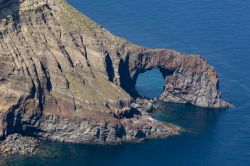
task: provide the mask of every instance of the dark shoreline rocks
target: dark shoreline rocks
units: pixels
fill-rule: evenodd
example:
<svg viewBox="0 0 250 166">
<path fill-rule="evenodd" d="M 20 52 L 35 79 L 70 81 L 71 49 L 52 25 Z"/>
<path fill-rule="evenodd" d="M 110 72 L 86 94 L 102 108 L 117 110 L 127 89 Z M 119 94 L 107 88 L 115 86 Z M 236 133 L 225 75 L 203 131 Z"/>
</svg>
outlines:
<svg viewBox="0 0 250 166">
<path fill-rule="evenodd" d="M 123 143 L 140 143 L 147 139 L 166 138 L 166 137 L 180 134 L 182 129 L 179 127 L 174 125 L 161 122 L 154 119 L 151 116 L 152 111 L 154 111 L 154 104 L 157 100 L 139 99 L 139 98 L 131 104 L 132 112 L 129 116 L 126 114 L 120 115 L 118 122 L 110 122 L 102 120 L 98 122 L 93 120 L 75 120 L 73 121 L 69 119 L 52 116 L 41 118 L 36 127 L 38 130 L 33 137 L 24 136 L 16 133 L 9 135 L 0 143 L 0 159 L 6 157 L 14 155 L 19 155 L 23 156 L 36 155 L 39 150 L 40 140 L 39 138 L 43 138 L 43 140 L 71 143 L 90 144 L 106 144 L 115 145 Z"/>
<path fill-rule="evenodd" d="M 8 136 L 4 141 L 0 142 L 0 158 L 3 157 L 5 157 L 11 155 L 23 155 L 21 156 L 35 155 L 39 146 L 39 140 L 35 138 L 31 137 L 23 136 L 20 134 L 12 134 Z"/>
<path fill-rule="evenodd" d="M 181 128 L 177 126 L 170 124 L 162 122 L 152 118 L 150 113 L 153 111 L 153 103 L 146 99 L 138 100 L 132 104 L 130 109 L 124 111 L 118 114 L 109 114 L 95 115 L 90 118 L 92 119 L 80 119 L 76 118 L 73 120 L 68 118 L 64 118 L 59 116 L 47 116 L 40 119 L 35 126 L 36 126 L 37 132 L 34 133 L 35 135 L 48 140 L 71 143 L 96 144 L 118 144 L 126 142 L 140 142 L 146 139 L 163 138 L 173 135 L 177 135 L 181 132 Z M 134 108 L 135 103 L 138 104 L 137 108 Z"/>
</svg>

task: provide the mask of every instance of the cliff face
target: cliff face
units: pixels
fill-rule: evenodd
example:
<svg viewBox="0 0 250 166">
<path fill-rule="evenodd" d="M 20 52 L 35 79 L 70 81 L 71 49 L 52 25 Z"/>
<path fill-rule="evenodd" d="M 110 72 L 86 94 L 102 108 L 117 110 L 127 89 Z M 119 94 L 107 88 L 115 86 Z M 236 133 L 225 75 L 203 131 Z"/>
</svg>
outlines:
<svg viewBox="0 0 250 166">
<path fill-rule="evenodd" d="M 215 69 L 203 58 L 198 56 L 185 56 L 175 51 L 164 49 L 149 49 L 131 43 L 113 35 L 105 29 L 71 7 L 63 0 L 40 0 L 36 1 L 26 0 L 0 0 L 0 121 L 0 137 L 4 137 L 9 134 L 17 132 L 26 133 L 37 135 L 53 140 L 72 142 L 111 143 L 134 140 L 144 137 L 152 137 L 165 136 L 178 133 L 178 127 L 161 123 L 152 119 L 147 115 L 140 114 L 136 115 L 130 105 L 131 99 L 136 97 L 135 84 L 139 74 L 155 67 L 159 68 L 166 80 L 164 92 L 159 99 L 171 102 L 184 103 L 189 103 L 199 106 L 221 108 L 229 105 L 220 99 L 219 82 Z"/>
</svg>

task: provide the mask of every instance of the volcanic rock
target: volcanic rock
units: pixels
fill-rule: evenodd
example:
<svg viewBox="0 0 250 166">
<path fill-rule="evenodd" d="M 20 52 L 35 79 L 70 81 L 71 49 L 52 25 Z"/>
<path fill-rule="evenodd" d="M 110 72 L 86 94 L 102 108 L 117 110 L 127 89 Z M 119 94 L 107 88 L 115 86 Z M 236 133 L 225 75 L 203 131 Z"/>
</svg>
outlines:
<svg viewBox="0 0 250 166">
<path fill-rule="evenodd" d="M 51 140 L 79 143 L 115 143 L 167 136 L 179 133 L 180 128 L 154 120 L 149 116 L 131 107 L 131 101 L 139 96 L 134 87 L 139 74 L 158 67 L 165 79 L 165 89 L 160 99 L 168 102 L 185 103 L 190 103 L 197 106 L 219 108 L 228 107 L 228 103 L 222 100 L 219 85 L 219 79 L 215 68 L 207 63 L 205 59 L 197 55 L 187 56 L 169 49 L 151 49 L 139 46 L 114 35 L 72 7 L 65 0 L 0 0 L 0 138 L 5 138 L 12 133 L 23 133 L 34 136 L 39 136 Z"/>
</svg>

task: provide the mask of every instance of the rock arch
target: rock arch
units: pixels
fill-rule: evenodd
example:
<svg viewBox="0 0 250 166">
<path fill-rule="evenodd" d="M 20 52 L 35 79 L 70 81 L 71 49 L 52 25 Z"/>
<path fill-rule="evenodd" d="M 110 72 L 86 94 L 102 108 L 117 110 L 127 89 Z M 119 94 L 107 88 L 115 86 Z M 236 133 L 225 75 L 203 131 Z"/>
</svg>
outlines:
<svg viewBox="0 0 250 166">
<path fill-rule="evenodd" d="M 194 105 L 203 107 L 220 108 L 228 107 L 229 105 L 225 101 L 221 100 L 221 95 L 218 76 L 214 67 L 208 64 L 206 59 L 200 56 L 191 55 L 189 56 L 183 55 L 178 52 L 172 50 L 162 49 L 145 49 L 133 54 L 128 54 L 125 59 L 120 65 L 121 69 L 119 70 L 126 71 L 121 74 L 121 86 L 130 94 L 135 97 L 136 95 L 135 86 L 137 78 L 139 74 L 151 69 L 155 68 L 159 68 L 162 74 L 165 79 L 165 86 L 164 91 L 160 97 L 161 100 L 169 102 L 180 103 L 189 103 Z"/>
<path fill-rule="evenodd" d="M 141 119 L 134 118 L 134 123 L 124 115 L 133 112 L 131 105 L 131 96 L 136 98 L 135 89 L 136 80 L 139 74 L 153 68 L 159 68 L 165 78 L 165 89 L 160 98 L 165 101 L 179 103 L 190 103 L 197 106 L 218 108 L 227 107 L 227 103 L 221 100 L 218 77 L 214 68 L 208 64 L 204 58 L 197 56 L 185 56 L 175 51 L 163 49 L 148 49 L 134 44 L 113 35 L 104 28 L 95 23 L 85 16 L 71 8 L 64 0 L 41 0 L 37 1 L 21 0 L 0 0 L 0 93 L 0 139 L 12 133 L 35 131 L 39 136 L 53 140 L 72 142 L 84 142 L 90 138 L 95 142 L 99 142 L 100 135 L 95 133 L 95 128 L 105 134 L 102 141 L 111 142 L 128 141 L 135 138 L 132 134 L 144 130 L 148 138 L 171 135 L 178 132 L 179 128 L 154 121 L 143 113 Z M 66 125 L 66 129 L 59 134 L 54 129 Z M 121 138 L 119 132 L 125 129 L 127 137 Z M 84 129 L 78 127 L 82 123 L 89 124 Z M 140 123 L 141 129 L 133 125 Z M 71 133 L 67 128 L 73 126 Z M 148 128 L 159 128 L 153 131 Z M 107 140 L 108 132 L 111 139 Z M 81 135 L 87 131 L 88 135 Z M 76 131 L 81 134 L 75 136 Z M 110 126 L 107 131 L 107 123 Z M 94 131 L 88 131 L 91 127 Z M 70 139 L 72 135 L 74 139 Z"/>
</svg>

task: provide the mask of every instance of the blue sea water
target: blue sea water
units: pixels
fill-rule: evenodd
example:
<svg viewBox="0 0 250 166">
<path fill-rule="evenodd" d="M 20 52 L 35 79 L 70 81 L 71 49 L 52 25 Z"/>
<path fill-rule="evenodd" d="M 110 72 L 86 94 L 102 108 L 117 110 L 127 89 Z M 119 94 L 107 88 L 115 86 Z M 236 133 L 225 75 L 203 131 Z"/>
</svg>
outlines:
<svg viewBox="0 0 250 166">
<path fill-rule="evenodd" d="M 165 82 L 163 77 L 159 69 L 153 69 L 151 70 L 146 72 L 139 75 L 136 82 L 136 90 L 140 96 L 142 96 L 148 98 L 156 98 L 160 96 L 163 92 L 164 88 L 164 82 Z"/>
<path fill-rule="evenodd" d="M 161 109 L 153 115 L 160 120 L 177 124 L 185 128 L 188 131 L 182 135 L 161 140 L 155 140 L 147 141 L 142 144 L 127 144 L 116 146 L 74 145 L 55 143 L 45 143 L 48 148 L 53 149 L 53 154 L 50 158 L 46 157 L 39 157 L 13 158 L 6 163 L 10 165 L 29 165 L 64 166 L 68 165 L 81 166 L 125 166 L 129 165 L 134 166 L 152 166 L 156 165 L 173 166 L 246 166 L 250 165 L 250 44 L 250 1 L 246 0 L 158 0 L 102 0 L 98 1 L 88 0 L 68 0 L 72 5 L 114 33 L 140 45 L 155 48 L 171 48 L 186 53 L 201 54 L 217 69 L 221 80 L 221 88 L 224 99 L 236 105 L 231 110 L 219 111 L 197 108 L 191 106 L 160 103 Z M 161 85 L 160 81 L 156 81 L 155 85 L 159 85 L 158 90 Z M 144 81 L 148 81 L 146 76 Z"/>
</svg>

